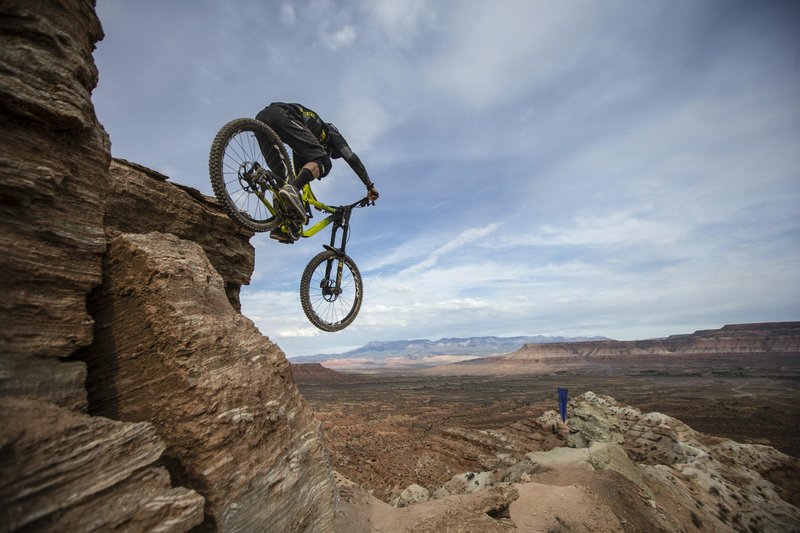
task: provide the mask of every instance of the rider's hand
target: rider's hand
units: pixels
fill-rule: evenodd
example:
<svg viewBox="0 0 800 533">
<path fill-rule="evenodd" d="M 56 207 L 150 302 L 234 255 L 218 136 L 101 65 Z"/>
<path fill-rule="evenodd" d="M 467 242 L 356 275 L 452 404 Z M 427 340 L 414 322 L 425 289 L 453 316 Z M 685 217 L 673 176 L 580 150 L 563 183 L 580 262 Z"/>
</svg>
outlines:
<svg viewBox="0 0 800 533">
<path fill-rule="evenodd" d="M 368 189 L 368 196 L 369 200 L 373 201 L 373 202 L 379 198 L 379 193 L 376 188 L 373 186 Z"/>
</svg>

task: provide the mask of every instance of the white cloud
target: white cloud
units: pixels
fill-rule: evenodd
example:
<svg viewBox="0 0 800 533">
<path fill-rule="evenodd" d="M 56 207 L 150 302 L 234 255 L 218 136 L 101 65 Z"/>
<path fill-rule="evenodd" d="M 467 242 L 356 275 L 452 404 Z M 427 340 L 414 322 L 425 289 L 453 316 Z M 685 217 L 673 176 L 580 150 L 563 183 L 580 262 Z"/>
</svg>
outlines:
<svg viewBox="0 0 800 533">
<path fill-rule="evenodd" d="M 441 257 L 469 244 L 474 244 L 480 239 L 490 234 L 498 228 L 499 223 L 494 223 L 484 227 L 471 228 L 462 232 L 453 239 L 447 242 L 432 252 L 428 257 L 416 264 L 404 270 L 400 276 L 405 276 L 417 274 L 421 271 L 429 269 L 436 265 Z"/>
<path fill-rule="evenodd" d="M 345 96 L 336 110 L 336 114 L 343 119 L 336 126 L 341 125 L 340 130 L 356 153 L 366 153 L 372 146 L 384 133 L 392 128 L 394 118 L 374 99 L 358 94 Z"/>
<path fill-rule="evenodd" d="M 370 22 L 375 25 L 386 38 L 391 46 L 406 48 L 412 44 L 419 34 L 437 19 L 436 4 L 430 0 L 370 0 L 363 5 L 369 17 Z"/>
<path fill-rule="evenodd" d="M 278 330 L 275 337 L 282 338 L 305 337 L 316 337 L 320 335 L 320 330 L 313 326 L 311 326 L 298 328 Z"/>
<path fill-rule="evenodd" d="M 287 26 L 294 26 L 296 19 L 296 14 L 294 8 L 291 4 L 283 4 L 281 7 L 280 22 Z"/>
<path fill-rule="evenodd" d="M 566 4 L 533 3 L 523 0 L 498 3 L 475 2 L 453 11 L 441 20 L 440 27 L 447 43 L 425 67 L 424 75 L 432 88 L 454 99 L 456 104 L 471 108 L 487 108 L 512 101 L 529 91 L 549 85 L 562 73 L 568 71 L 576 65 L 590 45 L 587 39 L 575 39 L 574 36 L 593 28 L 593 16 L 601 6 L 584 2 L 571 2 Z"/>
<path fill-rule="evenodd" d="M 324 44 L 333 51 L 337 51 L 343 48 L 351 46 L 356 39 L 357 35 L 355 29 L 352 25 L 347 25 L 332 33 L 323 33 L 322 38 Z"/>
<path fill-rule="evenodd" d="M 665 246 L 674 245 L 688 234 L 689 230 L 681 220 L 655 220 L 651 209 L 638 207 L 626 212 L 603 213 L 599 211 L 583 210 L 575 215 L 570 224 L 564 226 L 544 225 L 536 226 L 524 234 L 506 235 L 498 237 L 498 246 L 502 247 L 523 245 L 530 246 L 578 246 L 597 247 L 613 245 L 624 246 Z"/>
</svg>

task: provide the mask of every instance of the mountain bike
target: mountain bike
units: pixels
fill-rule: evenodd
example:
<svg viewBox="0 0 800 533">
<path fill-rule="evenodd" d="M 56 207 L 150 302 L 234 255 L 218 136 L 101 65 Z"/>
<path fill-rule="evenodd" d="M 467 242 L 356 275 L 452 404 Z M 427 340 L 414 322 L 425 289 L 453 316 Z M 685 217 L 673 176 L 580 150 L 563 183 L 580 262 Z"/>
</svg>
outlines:
<svg viewBox="0 0 800 533">
<path fill-rule="evenodd" d="M 239 118 L 229 122 L 220 129 L 212 143 L 209 158 L 209 172 L 213 190 L 223 209 L 234 221 L 255 232 L 280 230 L 293 242 L 301 238 L 312 237 L 331 224 L 330 243 L 308 263 L 301 277 L 300 290 L 301 305 L 308 319 L 321 330 L 331 332 L 339 331 L 351 324 L 359 312 L 363 295 L 363 285 L 361 275 L 355 262 L 345 253 L 350 231 L 350 218 L 354 209 L 373 204 L 367 196 L 349 205 L 330 206 L 316 199 L 309 184 L 300 193 L 310 221 L 312 207 L 329 215 L 315 224 L 304 227 L 302 220 L 292 206 L 284 203 L 276 192 L 294 176 L 294 168 L 285 145 L 274 131 L 264 123 L 252 118 Z M 336 246 L 338 235 L 340 244 Z"/>
</svg>

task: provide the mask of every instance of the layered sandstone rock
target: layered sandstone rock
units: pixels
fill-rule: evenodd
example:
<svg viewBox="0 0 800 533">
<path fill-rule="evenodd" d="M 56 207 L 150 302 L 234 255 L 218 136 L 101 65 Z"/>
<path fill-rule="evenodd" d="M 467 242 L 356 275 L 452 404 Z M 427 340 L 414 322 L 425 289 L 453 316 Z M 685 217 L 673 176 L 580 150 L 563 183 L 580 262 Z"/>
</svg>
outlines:
<svg viewBox="0 0 800 533">
<path fill-rule="evenodd" d="M 46 398 L 70 408 L 85 408 L 82 364 L 58 361 L 92 340 L 92 322 L 85 309 L 85 295 L 101 281 L 100 265 L 105 243 L 102 221 L 110 158 L 108 137 L 96 119 L 89 95 L 97 82 L 97 72 L 91 57 L 95 42 L 102 37 L 102 30 L 91 5 L 76 0 L 60 2 L 3 2 L 0 14 L 0 113 L 3 123 L 0 133 L 0 263 L 3 279 L 0 289 L 0 394 L 29 394 Z M 49 384 L 47 376 L 56 376 Z"/>
<path fill-rule="evenodd" d="M 742 444 L 698 433 L 679 421 L 659 413 L 645 413 L 607 398 L 589 392 L 570 402 L 570 414 L 565 425 L 557 412 L 549 412 L 538 419 L 538 430 L 550 435 L 565 435 L 571 446 L 528 452 L 512 466 L 495 470 L 459 474 L 435 492 L 411 484 L 394 503 L 402 508 L 392 508 L 366 494 L 365 490 L 340 475 L 337 480 L 342 487 L 342 531 L 545 531 L 639 532 L 644 531 L 755 531 L 772 532 L 795 531 L 800 527 L 800 510 L 797 506 L 799 462 L 767 446 Z M 491 501 L 498 498 L 490 508 L 476 506 L 477 501 Z M 508 462 L 516 458 L 504 455 Z"/>
<path fill-rule="evenodd" d="M 91 53 L 102 32 L 91 3 L 77 0 L 3 2 L 0 11 L 0 114 L 4 123 L 0 135 L 0 266 L 3 278 L 0 295 L 0 529 L 48 531 L 131 530 L 187 531 L 202 521 L 203 498 L 192 490 L 172 487 L 168 472 L 158 466 L 164 446 L 149 424 L 125 424 L 74 412 L 86 410 L 85 363 L 66 359 L 92 341 L 93 323 L 86 310 L 86 295 L 101 282 L 101 264 L 105 246 L 103 216 L 110 158 L 108 137 L 96 119 L 89 94 L 98 81 Z"/>
<path fill-rule="evenodd" d="M 223 281 L 200 246 L 165 233 L 144 234 L 120 234 L 110 241 L 103 284 L 93 296 L 90 309 L 97 322 L 95 343 L 83 355 L 89 364 L 88 386 L 92 413 L 128 421 L 151 421 L 168 445 L 166 454 L 177 476 L 206 497 L 206 526 L 224 530 L 298 531 L 330 528 L 336 496 L 320 426 L 292 382 L 290 368 L 281 350 L 260 334 L 252 322 L 236 312 L 226 297 Z"/>
<path fill-rule="evenodd" d="M 156 232 L 169 233 L 194 242 L 201 246 L 214 268 L 224 279 L 227 296 L 236 310 L 240 310 L 239 293 L 241 285 L 249 284 L 254 265 L 254 249 L 249 240 L 254 233 L 234 222 L 224 214 L 215 198 L 206 196 L 194 189 L 170 182 L 166 176 L 138 164 L 115 158 L 111 164 L 109 194 L 106 202 L 104 223 L 109 233 L 145 233 Z"/>
<path fill-rule="evenodd" d="M 614 470 L 636 485 L 655 507 L 674 510 L 662 517 L 670 530 L 684 523 L 702 523 L 714 530 L 723 531 L 747 529 L 762 531 L 788 531 L 800 528 L 800 509 L 796 508 L 800 461 L 767 446 L 740 443 L 699 433 L 677 419 L 658 413 L 645 413 L 607 397 L 588 392 L 570 403 L 568 440 L 580 450 L 587 450 L 585 461 L 595 470 Z M 562 427 L 557 414 L 551 411 L 539 420 L 554 427 Z M 531 459 L 543 463 L 540 454 Z"/>
<path fill-rule="evenodd" d="M 398 508 L 377 499 L 368 491 L 339 474 L 336 479 L 340 487 L 343 501 L 334 525 L 334 531 L 344 533 L 403 533 L 407 532 L 434 533 L 446 532 L 451 533 L 502 533 L 523 530 L 516 527 L 509 517 L 509 510 L 519 495 L 517 488 L 510 486 L 495 487 L 472 494 L 452 495 L 436 500 L 418 502 Z"/>
<path fill-rule="evenodd" d="M 95 130 L 97 123 L 91 99 L 91 92 L 97 84 L 98 73 L 92 58 L 95 43 L 104 36 L 91 2 L 63 1 L 55 5 L 45 0 L 3 1 L 2 12 L 2 57 L 5 68 L 0 84 L 5 109 L 21 118 L 28 119 L 62 130 Z"/>
<path fill-rule="evenodd" d="M 0 4 L 0 115 L 0 234 L 2 283 L 0 287 L 0 520 L 0 531 L 187 531 L 202 523 L 205 530 L 329 530 L 336 497 L 318 426 L 292 384 L 284 355 L 237 312 L 239 286 L 248 282 L 254 263 L 248 234 L 224 216 L 212 200 L 194 190 L 168 183 L 158 174 L 131 163 L 110 163 L 109 139 L 96 119 L 90 97 L 98 76 L 91 54 L 102 31 L 91 0 L 9 1 Z M 98 335 L 86 306 L 87 296 L 106 279 L 105 290 L 96 293 L 102 312 Z M 192 244 L 172 236 L 124 235 L 154 231 L 170 232 L 200 244 Z M 87 361 L 91 367 L 92 405 L 86 401 Z M 107 236 L 115 236 L 115 254 L 106 257 Z M 137 285 L 114 292 L 126 279 Z M 84 414 L 101 412 L 118 420 Z M 120 317 L 120 309 L 138 313 Z M 103 299 L 111 293 L 118 301 Z"/>
<path fill-rule="evenodd" d="M 0 423 L 3 429 L 0 440 L 3 459 L 0 463 L 0 530 L 71 531 L 187 531 L 203 521 L 203 498 L 192 490 L 172 487 L 167 471 L 156 466 L 165 446 L 149 423 L 128 424 L 71 412 L 47 402 L 35 399 L 7 397 L 0 399 Z"/>
</svg>

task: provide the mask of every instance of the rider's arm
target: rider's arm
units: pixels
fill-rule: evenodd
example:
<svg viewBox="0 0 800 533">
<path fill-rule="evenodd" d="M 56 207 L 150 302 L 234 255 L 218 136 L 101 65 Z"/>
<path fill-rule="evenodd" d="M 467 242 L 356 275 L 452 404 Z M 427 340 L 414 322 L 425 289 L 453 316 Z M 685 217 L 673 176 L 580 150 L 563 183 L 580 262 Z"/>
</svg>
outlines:
<svg viewBox="0 0 800 533">
<path fill-rule="evenodd" d="M 374 201 L 380 196 L 359 157 L 351 149 L 344 138 L 338 131 L 335 126 L 329 125 L 332 145 L 334 158 L 341 157 L 347 161 L 351 168 L 358 176 L 367 189 L 369 198 Z"/>
<path fill-rule="evenodd" d="M 341 156 L 347 161 L 351 168 L 359 177 L 367 189 L 371 189 L 375 186 L 370 179 L 368 174 L 363 164 L 357 154 L 355 154 L 349 146 L 346 145 L 340 149 Z"/>
</svg>

